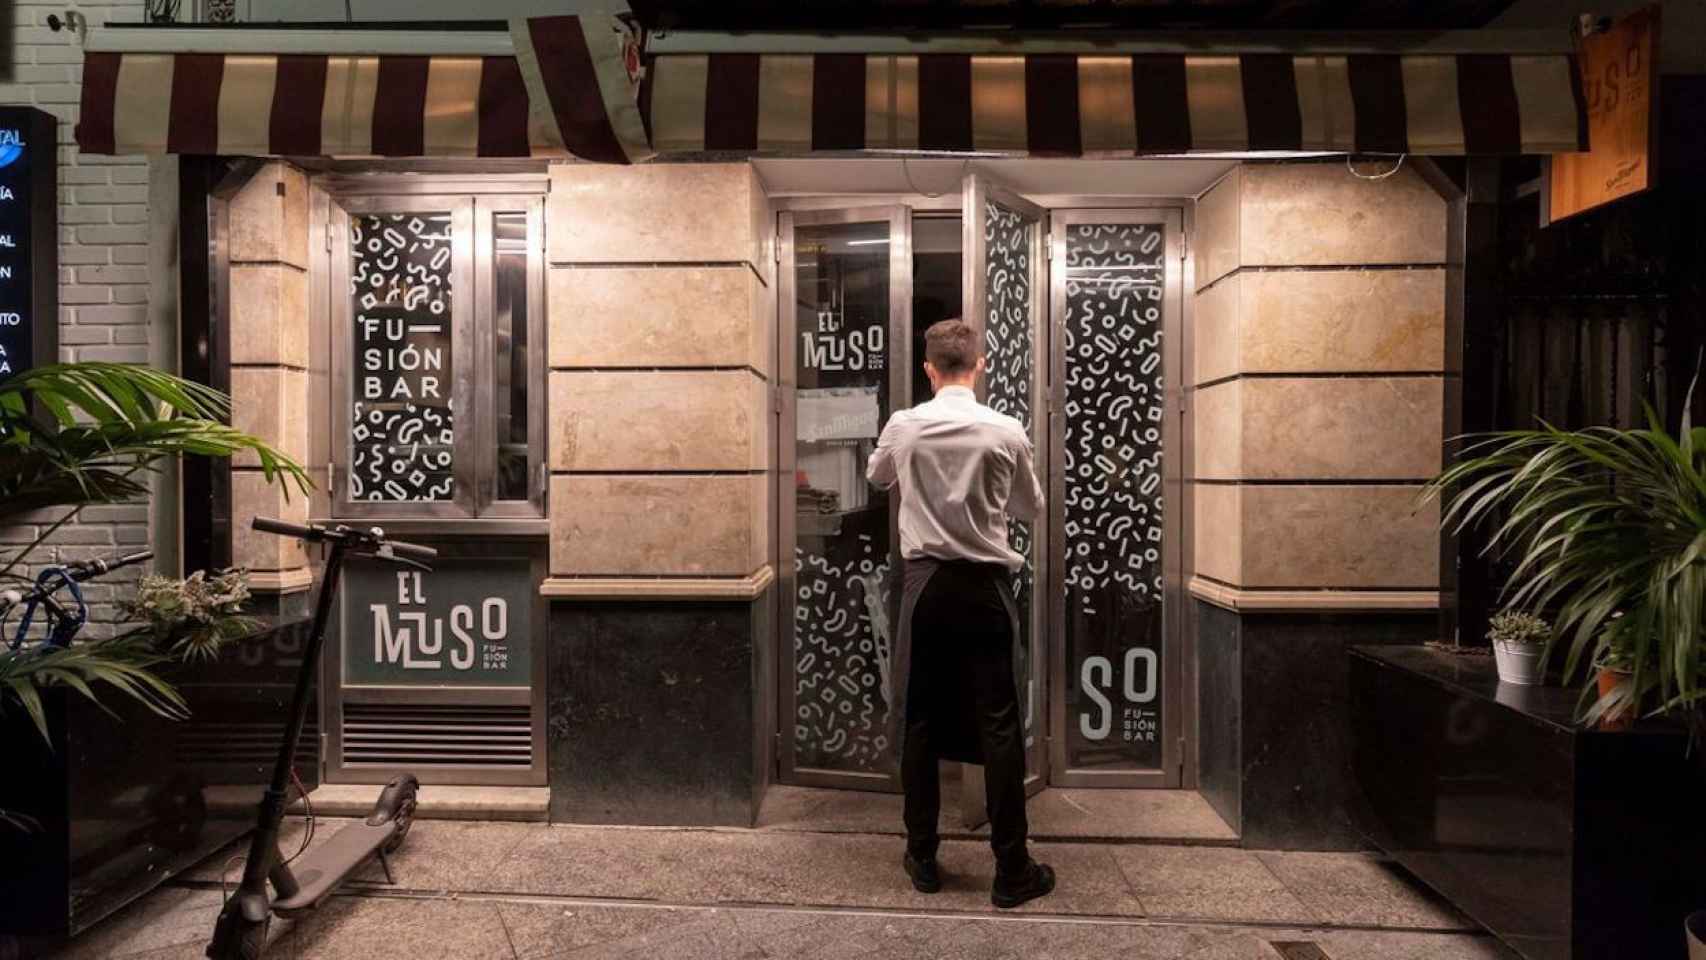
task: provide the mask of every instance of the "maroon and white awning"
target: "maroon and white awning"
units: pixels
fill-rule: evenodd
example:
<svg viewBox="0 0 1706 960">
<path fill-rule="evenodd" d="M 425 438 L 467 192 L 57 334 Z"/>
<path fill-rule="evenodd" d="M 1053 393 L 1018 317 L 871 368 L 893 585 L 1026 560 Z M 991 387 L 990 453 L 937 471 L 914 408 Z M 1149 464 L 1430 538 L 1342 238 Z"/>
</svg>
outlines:
<svg viewBox="0 0 1706 960">
<path fill-rule="evenodd" d="M 1572 58 L 1567 55 L 1454 54 L 1234 55 L 1037 53 L 888 55 L 853 53 L 782 54 L 714 53 L 656 56 L 649 68 L 649 125 L 657 152 L 785 152 L 897 150 L 1060 156 L 1296 151 L 1432 154 L 1541 154 L 1585 150 L 1585 128 Z"/>
<path fill-rule="evenodd" d="M 1164 44 L 1100 45 L 966 38 L 807 38 L 790 52 L 787 38 L 726 37 L 706 51 L 655 42 L 642 76 L 640 45 L 614 17 L 561 16 L 515 20 L 508 31 L 106 29 L 90 40 L 77 141 L 85 152 L 368 157 L 514 157 L 565 153 L 590 161 L 627 163 L 659 154 L 794 154 L 884 151 L 1070 156 L 1296 151 L 1433 154 L 1548 154 L 1586 149 L 1586 124 L 1576 66 L 1568 51 L 1487 47 L 1484 37 L 1462 49 L 1442 48 L 1437 38 L 1385 38 L 1374 52 L 1328 47 L 1277 48 L 1265 42 L 1220 47 L 1196 37 L 1172 51 Z"/>
<path fill-rule="evenodd" d="M 626 64 L 625 35 L 611 18 L 554 17 L 536 24 L 517 23 L 513 33 L 455 34 L 415 31 L 103 29 L 86 56 L 77 143 L 84 152 L 110 154 L 152 153 L 358 157 L 521 157 L 567 153 L 591 161 L 626 162 L 649 155 L 635 104 L 636 88 Z M 552 66 L 548 74 L 539 73 L 540 56 Z"/>
</svg>

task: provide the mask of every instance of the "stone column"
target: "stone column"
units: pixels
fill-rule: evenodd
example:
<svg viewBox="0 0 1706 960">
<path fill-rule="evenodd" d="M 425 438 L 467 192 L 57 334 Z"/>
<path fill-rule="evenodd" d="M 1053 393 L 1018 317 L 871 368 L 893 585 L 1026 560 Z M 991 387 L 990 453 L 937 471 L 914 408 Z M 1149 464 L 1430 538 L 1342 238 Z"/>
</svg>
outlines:
<svg viewBox="0 0 1706 960">
<path fill-rule="evenodd" d="M 541 591 L 552 601 L 548 676 L 552 818 L 585 822 L 751 824 L 768 762 L 769 738 L 761 727 L 760 703 L 769 686 L 770 505 L 774 482 L 772 231 L 765 193 L 751 166 L 743 163 L 623 167 L 575 164 L 553 165 L 548 213 L 550 574 Z"/>
<path fill-rule="evenodd" d="M 1383 180 L 1362 180 L 1335 162 L 1242 165 L 1201 199 L 1196 213 L 1196 275 L 1189 402 L 1193 423 L 1193 576 L 1201 683 L 1200 752 L 1202 790 L 1253 846 L 1323 847 L 1355 845 L 1340 802 L 1348 751 L 1343 719 L 1344 645 L 1431 638 L 1439 596 L 1438 510 L 1417 500 L 1422 483 L 1441 468 L 1445 384 L 1447 203 L 1411 168 Z"/>
<path fill-rule="evenodd" d="M 308 186 L 305 174 L 286 163 L 267 163 L 230 201 L 228 230 L 230 355 L 233 427 L 260 437 L 303 464 L 308 460 L 309 323 L 308 312 Z M 309 513 L 307 496 L 266 479 L 256 457 L 246 452 L 231 462 L 232 555 L 234 564 L 250 571 L 249 583 L 262 608 L 283 602 L 286 596 L 306 591 L 313 582 L 306 554 L 299 540 L 250 534 L 250 523 L 257 514 L 306 523 Z"/>
</svg>

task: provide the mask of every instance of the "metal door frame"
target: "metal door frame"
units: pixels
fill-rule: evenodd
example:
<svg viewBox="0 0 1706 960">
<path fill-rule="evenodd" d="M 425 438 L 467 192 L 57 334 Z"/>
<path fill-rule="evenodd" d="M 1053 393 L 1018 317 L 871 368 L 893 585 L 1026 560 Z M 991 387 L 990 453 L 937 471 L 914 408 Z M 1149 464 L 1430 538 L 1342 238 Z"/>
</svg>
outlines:
<svg viewBox="0 0 1706 960">
<path fill-rule="evenodd" d="M 1049 450 L 1064 449 L 1065 325 L 1065 228 L 1079 224 L 1161 222 L 1166 224 L 1166 263 L 1162 326 L 1162 368 L 1164 411 L 1162 430 L 1163 576 L 1162 766 L 1159 770 L 1121 771 L 1074 770 L 1068 764 L 1066 754 L 1066 590 L 1050 589 L 1050 741 L 1049 785 L 1059 787 L 1136 788 L 1172 788 L 1184 785 L 1187 738 L 1192 730 L 1184 688 L 1186 647 L 1184 641 L 1187 596 L 1183 582 L 1183 359 L 1185 243 L 1184 222 L 1187 204 L 1121 208 L 1051 210 L 1049 219 L 1050 273 L 1049 292 L 1050 404 Z M 1064 457 L 1051 457 L 1049 472 L 1049 550 L 1051 570 L 1065 571 L 1064 488 Z"/>
<path fill-rule="evenodd" d="M 777 497 L 777 656 L 778 714 L 778 779 L 785 784 L 900 793 L 899 774 L 834 770 L 797 766 L 794 721 L 796 707 L 794 599 L 797 582 L 793 559 L 797 532 L 795 474 L 797 467 L 797 326 L 795 265 L 795 227 L 885 221 L 889 222 L 890 292 L 888 387 L 891 413 L 904 404 L 911 377 L 912 208 L 902 203 L 825 209 L 780 211 L 777 228 L 777 329 L 778 333 L 777 382 L 779 390 Z M 898 570 L 898 497 L 889 497 L 891 569 Z"/>
<path fill-rule="evenodd" d="M 1053 380 L 1050 350 L 1052 327 L 1049 310 L 1052 272 L 1046 269 L 1050 226 L 1049 211 L 990 179 L 989 175 L 972 170 L 963 177 L 962 316 L 984 337 L 987 306 L 982 271 L 988 257 L 983 229 L 985 205 L 989 200 L 1035 221 L 1030 254 L 1034 279 L 1031 289 L 1033 378 L 1031 402 L 1032 422 L 1030 429 L 1036 468 L 1046 478 L 1053 460 L 1050 399 Z M 1034 742 L 1026 751 L 1027 764 L 1026 791 L 1030 796 L 1047 786 L 1052 732 L 1050 700 L 1052 648 L 1048 597 L 1054 593 L 1050 518 L 1046 515 L 1032 525 L 1033 594 L 1030 613 L 1031 663 L 1037 711 L 1033 731 Z M 975 777 L 969 764 L 961 778 L 966 791 L 965 804 L 983 808 L 980 768 Z M 978 385 L 979 402 L 987 402 L 987 376 Z"/>
</svg>

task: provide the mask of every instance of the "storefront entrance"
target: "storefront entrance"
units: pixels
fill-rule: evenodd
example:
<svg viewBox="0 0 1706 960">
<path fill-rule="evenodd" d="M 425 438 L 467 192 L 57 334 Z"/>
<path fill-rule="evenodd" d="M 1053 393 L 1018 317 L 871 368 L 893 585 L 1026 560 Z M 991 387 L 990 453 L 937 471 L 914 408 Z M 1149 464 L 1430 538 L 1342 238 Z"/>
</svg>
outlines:
<svg viewBox="0 0 1706 960">
<path fill-rule="evenodd" d="M 777 223 L 781 387 L 779 512 L 780 556 L 779 770 L 783 783 L 898 791 L 898 773 L 886 756 L 885 719 L 894 694 L 889 681 L 889 612 L 896 599 L 896 502 L 864 481 L 863 467 L 890 412 L 929 398 L 920 369 L 923 331 L 937 320 L 962 315 L 984 331 L 990 371 L 980 391 L 989 405 L 1020 420 L 1031 430 L 1050 499 L 1046 524 L 1014 524 L 1010 536 L 1029 561 L 1014 577 L 1027 653 L 1025 725 L 1031 787 L 1180 787 L 1188 752 L 1179 592 L 1181 538 L 1178 533 L 1180 408 L 1177 397 L 1185 202 L 1104 203 L 1076 197 L 1038 206 L 984 173 L 970 172 L 949 197 L 897 197 L 893 203 L 807 199 L 784 204 Z M 974 767 L 963 777 L 967 799 L 982 795 Z"/>
</svg>

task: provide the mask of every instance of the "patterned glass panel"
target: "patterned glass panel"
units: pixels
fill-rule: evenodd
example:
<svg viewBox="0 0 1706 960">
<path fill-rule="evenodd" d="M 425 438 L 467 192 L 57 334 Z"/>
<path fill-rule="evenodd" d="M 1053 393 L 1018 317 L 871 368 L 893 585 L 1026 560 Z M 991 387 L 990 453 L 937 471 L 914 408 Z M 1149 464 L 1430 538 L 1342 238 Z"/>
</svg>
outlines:
<svg viewBox="0 0 1706 960">
<path fill-rule="evenodd" d="M 985 305 L 984 321 L 987 357 L 987 402 L 994 410 L 1015 417 L 1034 435 L 1032 402 L 1036 385 L 1034 348 L 1037 330 L 1033 295 L 1032 242 L 1038 223 L 991 200 L 985 202 L 984 233 L 985 255 L 984 283 Z M 1026 563 L 1013 577 L 1014 594 L 1020 610 L 1020 647 L 1026 651 L 1026 701 L 1023 707 L 1027 747 L 1033 741 L 1040 713 L 1036 666 L 1041 663 L 1041 651 L 1033 634 L 1032 605 L 1035 577 L 1034 538 L 1030 523 L 1009 521 L 1009 537 L 1012 548 L 1026 558 Z"/>
<path fill-rule="evenodd" d="M 455 500 L 453 461 L 454 417 L 451 399 L 454 378 L 452 348 L 452 230 L 450 213 L 356 215 L 350 218 L 350 273 L 354 352 L 351 419 L 350 499 L 356 501 L 425 502 Z"/>
<path fill-rule="evenodd" d="M 863 472 L 889 410 L 890 253 L 887 221 L 797 227 L 795 232 L 796 468 L 795 482 L 794 731 L 795 767 L 858 772 L 885 772 L 890 640 L 884 590 L 888 588 L 890 545 L 888 495 L 869 486 Z"/>
<path fill-rule="evenodd" d="M 1165 280 L 1165 226 L 1159 223 L 1073 224 L 1065 235 L 1064 586 L 1066 594 L 1066 755 L 1070 768 L 1097 770 L 1153 769 L 1162 766 L 1162 426 L 1164 411 L 1161 353 Z"/>
</svg>

